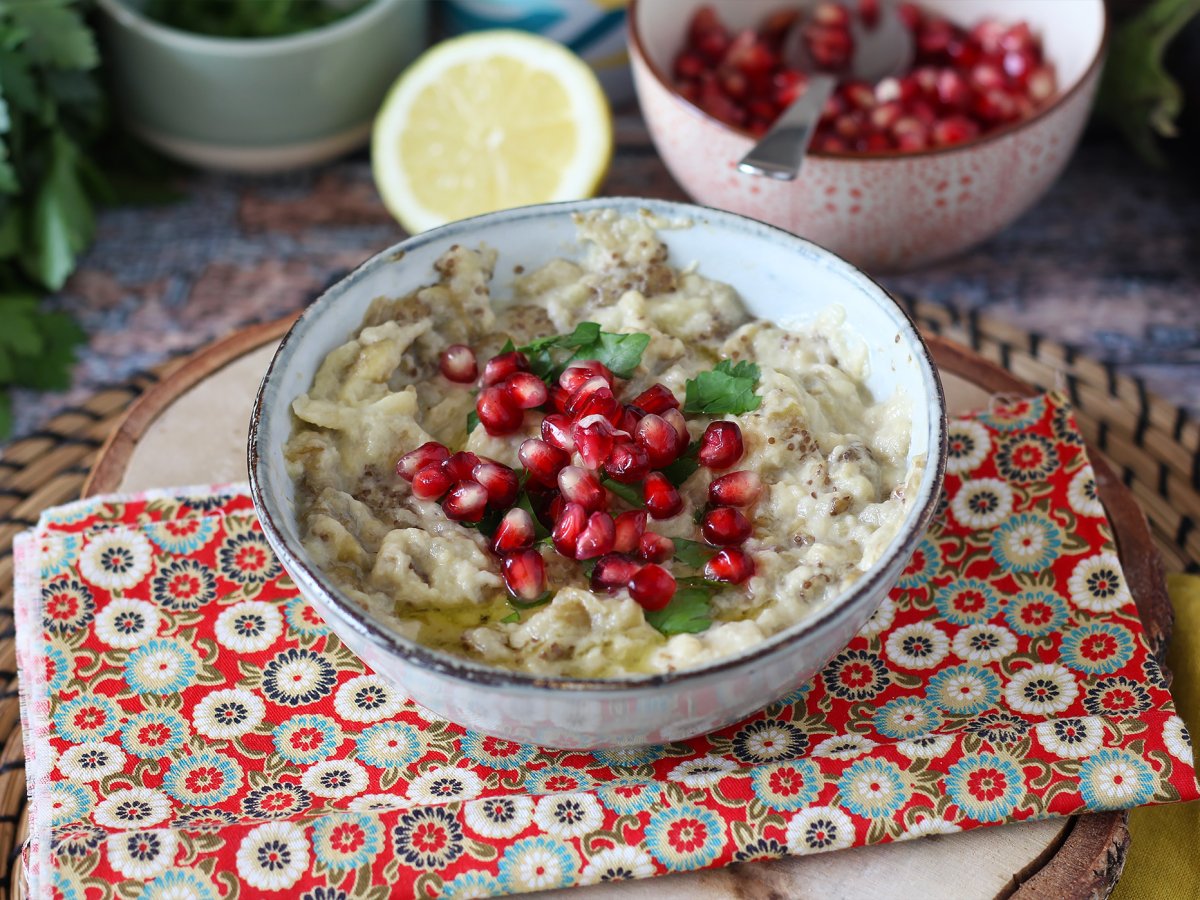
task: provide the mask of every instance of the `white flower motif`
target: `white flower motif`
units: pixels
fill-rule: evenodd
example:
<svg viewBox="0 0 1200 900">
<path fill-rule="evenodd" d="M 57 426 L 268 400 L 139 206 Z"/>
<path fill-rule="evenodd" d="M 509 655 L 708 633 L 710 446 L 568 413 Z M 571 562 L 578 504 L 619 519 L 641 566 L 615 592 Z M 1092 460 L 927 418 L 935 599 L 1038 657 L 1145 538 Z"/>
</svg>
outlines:
<svg viewBox="0 0 1200 900">
<path fill-rule="evenodd" d="M 644 850 L 634 846 L 619 846 L 601 851 L 591 857 L 588 864 L 581 874 L 580 884 L 589 885 L 628 879 L 647 878 L 654 876 L 656 872 L 652 859 Z"/>
<path fill-rule="evenodd" d="M 1069 670 L 1059 664 L 1039 663 L 1014 675 L 1005 687 L 1005 698 L 1009 706 L 1016 711 L 1030 715 L 1049 716 L 1063 712 L 1072 704 L 1078 695 L 1078 687 L 1074 677 Z"/>
<path fill-rule="evenodd" d="M 181 642 L 170 640 L 158 640 L 131 655 L 127 663 L 131 670 L 126 679 L 135 690 L 163 694 L 174 694 L 193 680 L 196 673 L 196 661 L 192 650 Z"/>
<path fill-rule="evenodd" d="M 64 781 L 50 785 L 46 801 L 50 811 L 51 825 L 58 825 L 74 823 L 84 818 L 95 802 L 94 793 L 90 787 Z"/>
<path fill-rule="evenodd" d="M 288 888 L 295 884 L 308 868 L 309 852 L 304 830 L 292 822 L 284 821 L 273 821 L 259 826 L 248 832 L 242 840 L 237 853 L 237 870 L 242 879 L 254 888 L 266 891 L 276 891 Z"/>
<path fill-rule="evenodd" d="M 1006 628 L 985 623 L 970 625 L 962 628 L 955 634 L 952 644 L 953 653 L 962 659 L 981 663 L 1001 660 L 1016 650 L 1017 644 L 1015 636 Z"/>
<path fill-rule="evenodd" d="M 123 771 L 126 759 L 124 752 L 115 744 L 97 741 L 90 741 L 71 746 L 63 752 L 57 763 L 59 771 L 67 778 L 73 781 L 84 782 L 98 781 L 110 775 Z"/>
<path fill-rule="evenodd" d="M 148 880 L 164 872 L 173 862 L 178 845 L 176 834 L 171 829 L 155 829 L 151 830 L 118 832 L 107 837 L 106 850 L 110 866 L 125 878 Z"/>
<path fill-rule="evenodd" d="M 1103 613 L 1113 612 L 1132 601 L 1118 558 L 1113 553 L 1101 553 L 1085 559 L 1077 564 L 1068 582 L 1071 600 L 1077 606 L 1090 612 Z"/>
<path fill-rule="evenodd" d="M 1102 719 L 1090 715 L 1089 717 L 1058 719 L 1040 723 L 1036 726 L 1035 731 L 1040 742 L 1047 750 L 1062 758 L 1080 758 L 1089 756 L 1100 749 L 1104 731 Z"/>
<path fill-rule="evenodd" d="M 384 811 L 410 808 L 413 804 L 408 798 L 393 794 L 364 794 L 356 797 L 349 802 L 348 809 L 361 812 Z"/>
<path fill-rule="evenodd" d="M 121 591 L 130 589 L 140 583 L 152 569 L 152 548 L 148 540 L 140 533 L 124 527 L 115 527 L 89 536 L 79 559 L 79 571 L 86 580 L 108 591 Z"/>
<path fill-rule="evenodd" d="M 891 633 L 885 647 L 887 655 L 897 664 L 910 669 L 927 669 L 935 667 L 945 658 L 949 651 L 949 640 L 945 633 L 927 621 L 920 621 L 903 627 Z"/>
<path fill-rule="evenodd" d="M 214 691 L 203 697 L 196 706 L 192 717 L 196 732 L 212 739 L 220 740 L 236 738 L 251 731 L 262 722 L 265 715 L 265 704 L 257 694 L 246 689 L 233 688 Z"/>
<path fill-rule="evenodd" d="M 316 796 L 332 799 L 342 798 L 361 793 L 368 785 L 368 774 L 363 766 L 351 760 L 325 760 L 315 764 L 304 771 L 301 777 L 301 785 Z"/>
<path fill-rule="evenodd" d="M 123 649 L 131 649 L 139 646 L 157 634 L 159 622 L 159 613 L 154 605 L 146 601 L 126 598 L 116 598 L 109 601 L 96 617 L 94 625 L 95 633 L 100 639 L 114 648 Z"/>
<path fill-rule="evenodd" d="M 1176 715 L 1172 715 L 1164 725 L 1164 741 L 1168 750 L 1172 756 L 1189 766 L 1194 765 L 1194 753 L 1188 730 L 1182 719 Z"/>
<path fill-rule="evenodd" d="M 914 824 L 905 831 L 906 835 L 914 837 L 921 837 L 932 835 L 952 834 L 962 831 L 961 827 L 940 817 L 927 817 Z"/>
<path fill-rule="evenodd" d="M 1141 796 L 1146 775 L 1139 771 L 1131 759 L 1118 754 L 1114 754 L 1107 758 L 1098 757 L 1092 761 L 1098 764 L 1087 779 L 1095 793 L 1104 801 L 1107 808 L 1116 808 L 1133 803 L 1143 803 L 1150 798 Z"/>
<path fill-rule="evenodd" d="M 68 557 L 79 547 L 79 535 L 50 532 L 42 535 L 40 546 L 40 562 L 43 580 L 65 570 Z"/>
<path fill-rule="evenodd" d="M 531 797 L 523 795 L 512 795 L 471 801 L 463 805 L 464 821 L 467 827 L 481 836 L 491 839 L 505 839 L 513 837 L 526 829 L 532 821 L 534 813 L 534 804 Z"/>
<path fill-rule="evenodd" d="M 690 788 L 702 788 L 714 786 L 729 772 L 737 768 L 736 763 L 724 757 L 710 755 L 701 758 L 685 761 L 674 768 L 668 775 L 669 780 L 680 782 Z"/>
<path fill-rule="evenodd" d="M 1079 514 L 1088 516 L 1101 517 L 1105 514 L 1104 508 L 1097 494 L 1094 471 L 1090 465 L 1086 465 L 1076 473 L 1068 487 L 1068 501 L 1071 507 Z"/>
<path fill-rule="evenodd" d="M 948 429 L 948 443 L 949 451 L 946 464 L 946 472 L 956 474 L 962 474 L 978 467 L 986 458 L 991 446 L 989 433 L 983 425 L 973 419 L 959 419 L 950 421 Z"/>
<path fill-rule="evenodd" d="M 92 815 L 96 824 L 119 829 L 124 829 L 154 825 L 168 818 L 171 812 L 171 803 L 168 797 L 159 790 L 141 787 L 116 791 L 94 808 Z"/>
<path fill-rule="evenodd" d="M 377 675 L 360 675 L 345 682 L 338 690 L 335 696 L 335 711 L 344 720 L 362 723 L 372 723 L 395 715 L 404 707 L 405 698 L 399 690 Z"/>
<path fill-rule="evenodd" d="M 215 634 L 219 643 L 231 650 L 241 653 L 259 652 L 268 649 L 282 633 L 283 625 L 282 617 L 275 605 L 259 601 L 243 601 L 227 609 L 220 614 L 215 624 Z"/>
<path fill-rule="evenodd" d="M 515 893 L 535 892 L 565 886 L 574 876 L 574 868 L 569 868 L 564 864 L 575 856 L 568 844 L 557 845 L 568 849 L 565 854 L 556 853 L 549 838 L 540 839 L 529 839 L 515 844 L 507 850 L 502 864 L 506 870 L 503 887 Z M 576 865 L 578 860 L 572 860 Z"/>
<path fill-rule="evenodd" d="M 786 844 L 790 852 L 797 854 L 808 854 L 849 847 L 854 842 L 855 830 L 852 820 L 839 807 L 828 806 L 824 807 L 811 807 L 800 812 L 789 821 L 786 830 Z"/>
<path fill-rule="evenodd" d="M 868 637 L 880 634 L 892 625 L 896 611 L 895 602 L 889 597 L 885 597 L 883 601 L 860 631 L 859 635 Z"/>
<path fill-rule="evenodd" d="M 953 736 L 945 734 L 927 734 L 898 742 L 895 746 L 898 752 L 910 759 L 931 759 L 943 756 L 950 751 L 954 742 Z"/>
<path fill-rule="evenodd" d="M 1013 494 L 1010 485 L 1002 480 L 991 478 L 984 478 L 962 483 L 951 502 L 950 507 L 956 519 L 965 526 L 972 529 L 988 529 L 994 527 L 1009 517 L 1013 507 Z"/>
<path fill-rule="evenodd" d="M 818 757 L 825 757 L 846 760 L 851 760 L 863 755 L 877 746 L 875 742 L 861 735 L 851 733 L 842 735 L 835 735 L 824 740 L 812 750 L 812 755 Z"/>
<path fill-rule="evenodd" d="M 406 795 L 414 804 L 427 803 L 433 804 L 474 799 L 484 790 L 482 780 L 471 770 L 449 766 L 432 768 L 411 782 Z"/>
<path fill-rule="evenodd" d="M 576 793 L 547 795 L 537 801 L 534 818 L 537 825 L 544 831 L 560 838 L 581 837 L 600 828 L 603 823 L 603 814 L 599 802 L 590 793 Z"/>
</svg>

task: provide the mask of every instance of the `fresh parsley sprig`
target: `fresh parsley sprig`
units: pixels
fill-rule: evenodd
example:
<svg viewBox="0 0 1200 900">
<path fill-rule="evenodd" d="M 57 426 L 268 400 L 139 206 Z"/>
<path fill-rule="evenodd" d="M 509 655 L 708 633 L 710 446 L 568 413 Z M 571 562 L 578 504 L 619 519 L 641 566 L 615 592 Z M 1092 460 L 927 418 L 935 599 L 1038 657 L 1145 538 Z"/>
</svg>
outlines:
<svg viewBox="0 0 1200 900">
<path fill-rule="evenodd" d="M 757 409 L 761 403 L 761 398 L 754 393 L 762 372 L 757 365 L 745 359 L 735 364 L 730 360 L 724 360 L 711 370 L 699 373 L 694 379 L 687 380 L 683 413 L 698 415 L 737 415 Z"/>
<path fill-rule="evenodd" d="M 531 370 L 545 380 L 555 379 L 566 368 L 575 362 L 587 360 L 598 360 L 620 378 L 630 378 L 640 363 L 644 352 L 650 341 L 650 336 L 643 333 L 624 334 L 604 332 L 599 324 L 592 322 L 581 322 L 571 334 L 549 336 L 536 339 L 523 347 L 509 348 L 520 350 L 529 358 Z"/>
</svg>

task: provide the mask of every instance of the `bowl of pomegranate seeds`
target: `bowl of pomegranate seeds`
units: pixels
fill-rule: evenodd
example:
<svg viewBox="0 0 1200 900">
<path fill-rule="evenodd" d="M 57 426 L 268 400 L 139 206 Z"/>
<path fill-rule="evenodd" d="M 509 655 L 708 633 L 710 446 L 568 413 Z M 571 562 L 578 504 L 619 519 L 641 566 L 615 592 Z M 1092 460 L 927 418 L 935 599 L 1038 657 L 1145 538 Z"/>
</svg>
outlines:
<svg viewBox="0 0 1200 900">
<path fill-rule="evenodd" d="M 805 91 L 809 72 L 787 65 L 798 32 L 813 66 L 837 74 L 853 56 L 855 29 L 868 28 L 879 13 L 878 0 L 832 0 L 803 6 L 774 0 L 684 0 L 668 3 L 633 0 L 629 15 L 631 57 L 639 101 L 655 145 L 675 179 L 699 203 L 744 214 L 783 227 L 875 272 L 904 270 L 953 256 L 996 234 L 1034 204 L 1055 181 L 1071 155 L 1088 116 L 1100 74 L 1107 36 L 1103 0 L 1077 2 L 937 0 L 901 4 L 897 11 L 913 35 L 914 61 L 908 73 L 872 84 L 843 80 L 826 106 L 798 178 L 787 182 L 741 173 L 736 164 L 786 107 Z"/>
<path fill-rule="evenodd" d="M 294 581 L 351 649 L 429 710 L 485 733 L 548 746 L 596 747 L 668 741 L 712 730 L 776 699 L 812 675 L 861 628 L 894 583 L 934 512 L 944 466 L 945 412 L 941 389 L 926 348 L 909 319 L 884 291 L 848 263 L 789 233 L 735 214 L 663 201 L 607 198 L 510 210 L 459 222 L 413 237 L 367 262 L 311 305 L 282 342 L 256 398 L 249 453 L 252 494 L 265 532 Z"/>
</svg>

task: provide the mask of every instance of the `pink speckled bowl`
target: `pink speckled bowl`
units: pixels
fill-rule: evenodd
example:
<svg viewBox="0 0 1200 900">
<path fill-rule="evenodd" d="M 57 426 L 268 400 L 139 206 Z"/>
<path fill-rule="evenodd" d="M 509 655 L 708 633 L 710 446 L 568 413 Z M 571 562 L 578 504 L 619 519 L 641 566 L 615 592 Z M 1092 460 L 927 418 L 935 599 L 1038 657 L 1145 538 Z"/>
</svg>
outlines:
<svg viewBox="0 0 1200 900">
<path fill-rule="evenodd" d="M 696 202 L 746 215 L 788 229 L 871 271 L 900 271 L 950 257 L 994 235 L 1034 204 L 1058 177 L 1074 149 L 1087 118 L 1100 75 L 1108 32 L 1103 0 L 922 0 L 922 6 L 968 26 L 989 15 L 1009 22 L 1026 19 L 1040 37 L 1058 75 L 1059 95 L 1032 117 L 956 147 L 905 154 L 810 153 L 799 178 L 786 183 L 740 173 L 735 164 L 752 147 L 751 135 L 713 119 L 674 90 L 670 70 L 695 7 L 712 4 L 731 29 L 754 27 L 766 12 L 779 8 L 784 0 L 632 0 L 629 15 L 631 57 L 637 92 L 653 140 L 672 175 Z"/>
</svg>

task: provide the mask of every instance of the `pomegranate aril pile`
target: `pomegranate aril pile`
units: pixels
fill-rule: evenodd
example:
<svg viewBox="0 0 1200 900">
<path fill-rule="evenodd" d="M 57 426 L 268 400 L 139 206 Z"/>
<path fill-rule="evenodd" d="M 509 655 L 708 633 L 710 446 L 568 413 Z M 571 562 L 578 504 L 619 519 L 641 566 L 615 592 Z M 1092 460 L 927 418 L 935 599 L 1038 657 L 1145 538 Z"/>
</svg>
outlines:
<svg viewBox="0 0 1200 900">
<path fill-rule="evenodd" d="M 957 144 L 1029 116 L 1057 92 L 1055 69 L 1045 58 L 1041 43 L 1024 21 L 1008 25 L 986 18 L 968 30 L 914 4 L 901 4 L 900 15 L 913 36 L 914 60 L 908 72 L 872 85 L 848 80 L 840 84 L 824 110 L 813 140 L 814 149 L 830 152 L 906 152 Z M 732 34 L 710 6 L 699 7 L 689 25 L 686 40 L 674 63 L 675 86 L 686 99 L 725 123 L 761 135 L 806 88 L 808 74 L 785 67 L 781 54 L 782 42 L 796 20 L 815 67 L 837 74 L 847 69 L 854 50 L 852 18 L 856 16 L 868 28 L 879 14 L 877 0 L 859 0 L 856 7 L 836 2 L 820 2 L 810 12 L 784 9 L 771 14 L 755 29 Z"/>
</svg>

